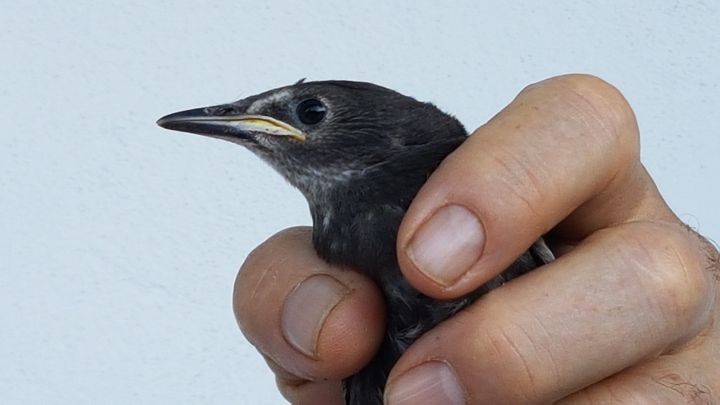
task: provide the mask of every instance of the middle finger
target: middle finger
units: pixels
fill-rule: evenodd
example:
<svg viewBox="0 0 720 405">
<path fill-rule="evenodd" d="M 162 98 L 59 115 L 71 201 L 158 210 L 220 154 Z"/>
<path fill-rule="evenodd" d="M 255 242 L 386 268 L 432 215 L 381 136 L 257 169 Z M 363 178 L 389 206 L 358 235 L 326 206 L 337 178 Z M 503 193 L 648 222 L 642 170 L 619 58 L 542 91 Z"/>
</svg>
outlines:
<svg viewBox="0 0 720 405">
<path fill-rule="evenodd" d="M 492 291 L 466 310 L 429 332 L 408 349 L 391 373 L 387 394 L 391 404 L 409 403 L 413 390 L 426 387 L 423 395 L 431 397 L 428 386 L 451 394 L 438 394 L 437 398 L 447 398 L 462 392 L 470 403 L 542 403 L 551 402 L 616 373 L 629 366 L 667 351 L 697 333 L 711 317 L 712 280 L 703 265 L 705 258 L 688 237 L 687 230 L 678 224 L 639 222 L 597 232 L 558 260 Z"/>
</svg>

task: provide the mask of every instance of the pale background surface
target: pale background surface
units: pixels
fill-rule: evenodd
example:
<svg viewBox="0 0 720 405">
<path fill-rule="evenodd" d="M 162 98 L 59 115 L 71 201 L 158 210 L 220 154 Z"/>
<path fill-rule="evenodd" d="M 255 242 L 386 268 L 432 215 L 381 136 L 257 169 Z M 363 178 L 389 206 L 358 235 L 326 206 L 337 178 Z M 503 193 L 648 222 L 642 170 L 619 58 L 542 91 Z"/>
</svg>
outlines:
<svg viewBox="0 0 720 405">
<path fill-rule="evenodd" d="M 563 72 L 592 72 L 616 84 L 635 107 L 643 136 L 643 159 L 670 203 L 685 221 L 716 240 L 720 239 L 718 176 L 720 172 L 720 10 L 717 1 L 652 1 L 618 2 L 566 0 L 547 5 L 526 4 L 481 6 L 475 1 L 445 3 L 414 1 L 398 7 L 376 0 L 340 7 L 337 2 L 185 1 L 32 2 L 3 1 L 0 17 L 0 339 L 0 403 L 282 404 L 262 361 L 237 330 L 229 302 L 236 269 L 253 247 L 282 227 L 310 223 L 304 200 L 253 155 L 228 143 L 160 130 L 153 123 L 161 115 L 181 109 L 228 101 L 307 77 L 312 80 L 340 78 L 373 81 L 437 104 L 456 115 L 471 129 L 481 125 L 527 84 Z"/>
</svg>

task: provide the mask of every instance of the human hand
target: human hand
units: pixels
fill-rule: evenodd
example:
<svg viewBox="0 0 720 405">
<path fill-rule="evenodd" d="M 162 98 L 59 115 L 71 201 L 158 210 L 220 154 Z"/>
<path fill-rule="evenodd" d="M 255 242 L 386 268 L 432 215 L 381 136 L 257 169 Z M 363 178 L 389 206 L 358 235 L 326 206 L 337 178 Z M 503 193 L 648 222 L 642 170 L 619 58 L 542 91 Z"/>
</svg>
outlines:
<svg viewBox="0 0 720 405">
<path fill-rule="evenodd" d="M 516 99 L 445 160 L 420 191 L 406 215 L 398 235 L 398 259 L 405 277 L 424 294 L 439 298 L 455 298 L 473 290 L 501 272 L 538 238 L 545 235 L 558 259 L 487 294 L 465 310 L 424 335 L 405 352 L 392 371 L 385 394 L 389 404 L 492 403 L 543 403 L 561 401 L 573 403 L 711 403 L 720 397 L 719 251 L 680 222 L 666 205 L 639 160 L 638 130 L 632 111 L 620 93 L 607 83 L 589 76 L 573 75 L 550 79 L 525 88 Z M 258 247 L 242 266 L 235 285 L 234 308 L 241 330 L 265 357 L 276 375 L 280 391 L 294 404 L 342 404 L 341 380 L 361 369 L 372 357 L 384 333 L 384 309 L 380 292 L 368 278 L 357 272 L 331 267 L 314 254 L 309 228 L 294 228 L 279 233 Z M 483 252 L 454 251 L 445 241 L 440 217 L 427 220 L 441 205 L 460 204 L 479 217 L 483 230 L 470 235 Z M 433 246 L 455 254 L 433 255 Z"/>
</svg>

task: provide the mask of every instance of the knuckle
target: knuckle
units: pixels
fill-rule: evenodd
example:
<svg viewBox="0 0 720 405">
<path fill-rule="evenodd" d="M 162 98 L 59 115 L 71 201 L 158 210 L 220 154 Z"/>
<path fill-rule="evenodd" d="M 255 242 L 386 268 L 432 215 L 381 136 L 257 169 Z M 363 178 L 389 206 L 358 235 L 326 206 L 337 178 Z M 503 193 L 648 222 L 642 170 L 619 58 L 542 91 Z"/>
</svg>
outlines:
<svg viewBox="0 0 720 405">
<path fill-rule="evenodd" d="M 631 106 L 619 90 L 609 83 L 595 76 L 584 74 L 571 74 L 551 78 L 539 84 L 541 88 L 547 91 L 549 97 L 559 101 L 561 107 L 567 114 L 571 114 L 590 128 L 589 134 L 597 137 L 598 141 L 606 145 L 608 150 L 612 150 L 621 157 L 626 154 L 633 157 L 639 155 L 639 133 L 636 118 Z"/>
<path fill-rule="evenodd" d="M 621 226 L 622 230 L 619 243 L 620 257 L 626 267 L 633 272 L 639 285 L 647 295 L 650 304 L 673 324 L 685 326 L 688 332 L 693 331 L 710 318 L 714 295 L 712 289 L 709 274 L 706 270 L 705 257 L 698 244 L 680 224 L 653 222 L 637 222 Z"/>
<path fill-rule="evenodd" d="M 506 374 L 500 377 L 513 384 L 514 389 L 506 395 L 513 395 L 512 401 L 519 403 L 533 403 L 538 401 L 542 396 L 541 388 L 544 386 L 545 380 L 542 370 L 538 369 L 540 353 L 535 350 L 542 345 L 530 343 L 530 338 L 521 328 L 511 324 L 501 324 L 486 331 L 485 337 L 486 341 L 482 342 L 483 350 L 489 350 L 490 356 L 503 364 L 500 368 Z"/>
<path fill-rule="evenodd" d="M 548 189 L 546 179 L 551 178 L 550 174 L 542 172 L 544 166 L 541 164 L 533 164 L 533 162 L 508 150 L 504 150 L 500 146 L 495 153 L 489 154 L 488 158 L 492 160 L 495 166 L 498 166 L 498 170 L 494 172 L 499 174 L 494 178 L 503 183 L 503 190 L 507 190 L 508 196 L 513 196 L 522 206 L 536 216 L 540 216 L 540 205 L 544 199 L 545 194 Z"/>
</svg>

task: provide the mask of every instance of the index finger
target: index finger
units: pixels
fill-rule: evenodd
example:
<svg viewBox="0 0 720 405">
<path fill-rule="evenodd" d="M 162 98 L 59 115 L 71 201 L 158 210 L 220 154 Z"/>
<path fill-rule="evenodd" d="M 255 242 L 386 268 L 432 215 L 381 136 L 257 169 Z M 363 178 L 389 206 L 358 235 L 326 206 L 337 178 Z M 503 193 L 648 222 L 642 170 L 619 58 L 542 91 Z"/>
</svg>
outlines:
<svg viewBox="0 0 720 405">
<path fill-rule="evenodd" d="M 639 162 L 638 131 L 634 115 L 625 99 L 614 87 L 599 79 L 584 75 L 568 75 L 547 80 L 527 87 L 502 111 L 479 129 L 435 171 L 416 197 L 403 220 L 398 236 L 398 258 L 405 277 L 423 293 L 438 298 L 454 298 L 472 291 L 505 269 L 537 239 L 555 227 L 553 237 L 578 240 L 601 228 L 645 216 L 674 218 L 660 198 L 645 198 L 657 191 Z"/>
<path fill-rule="evenodd" d="M 550 403 L 646 361 L 698 346 L 705 338 L 698 336 L 713 325 L 716 289 L 711 274 L 707 271 L 708 257 L 693 234 L 682 225 L 663 222 L 639 221 L 599 231 L 582 241 L 576 249 L 545 266 L 491 292 L 421 337 L 408 348 L 391 372 L 386 395 L 401 404 L 410 403 L 420 386 L 425 397 L 464 397 L 467 403 Z M 631 391 L 625 386 L 616 392 L 621 399 Z"/>
</svg>

